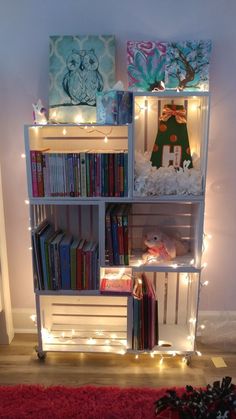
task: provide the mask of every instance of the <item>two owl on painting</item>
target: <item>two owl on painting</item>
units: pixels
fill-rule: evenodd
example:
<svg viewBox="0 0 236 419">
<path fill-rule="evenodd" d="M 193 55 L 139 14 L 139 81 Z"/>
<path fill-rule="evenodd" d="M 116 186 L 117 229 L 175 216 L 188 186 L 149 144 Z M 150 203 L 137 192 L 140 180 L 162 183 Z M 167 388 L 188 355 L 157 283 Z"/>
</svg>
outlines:
<svg viewBox="0 0 236 419">
<path fill-rule="evenodd" d="M 93 49 L 89 50 L 73 50 L 69 55 L 66 61 L 67 71 L 63 79 L 62 85 L 64 90 L 71 100 L 71 103 L 75 105 L 89 105 L 94 106 L 96 103 L 96 92 L 102 91 L 104 85 L 103 78 L 99 71 L 99 62 L 97 57 Z"/>
<path fill-rule="evenodd" d="M 50 36 L 49 66 L 49 120 L 56 123 L 91 122 L 96 122 L 96 93 L 108 89 L 115 84 L 115 37 L 111 35 L 89 36 Z"/>
</svg>

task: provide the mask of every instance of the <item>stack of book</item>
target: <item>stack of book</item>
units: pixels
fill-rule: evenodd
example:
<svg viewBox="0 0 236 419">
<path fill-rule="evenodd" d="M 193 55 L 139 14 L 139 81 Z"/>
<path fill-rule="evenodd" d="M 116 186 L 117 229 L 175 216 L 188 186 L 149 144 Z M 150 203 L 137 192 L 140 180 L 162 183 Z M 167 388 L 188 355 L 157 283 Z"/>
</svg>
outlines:
<svg viewBox="0 0 236 419">
<path fill-rule="evenodd" d="M 78 239 L 59 230 L 55 231 L 54 227 L 46 220 L 32 231 L 32 242 L 34 270 L 35 288 L 39 290 L 57 290 L 61 289 L 70 290 L 95 290 L 99 288 L 98 250 L 98 244 L 93 241 L 88 241 L 84 239 Z"/>
<path fill-rule="evenodd" d="M 36 150 L 30 150 L 32 185 L 32 191 L 33 197 L 61 197 L 65 196 L 76 197 L 94 197 L 98 196 L 109 197 L 121 197 L 128 196 L 128 155 L 126 151 L 118 152 L 95 152 L 89 151 L 77 153 L 60 153 Z"/>
<path fill-rule="evenodd" d="M 152 282 L 148 280 L 144 272 L 141 277 L 141 284 L 142 290 L 138 298 L 134 294 L 133 303 L 133 350 L 152 350 L 155 345 L 158 345 L 158 306 L 154 288 Z"/>
<path fill-rule="evenodd" d="M 106 235 L 105 237 L 106 241 L 106 264 L 111 266 L 114 265 L 129 265 L 129 256 L 130 252 L 129 245 L 128 222 L 128 216 L 130 209 L 130 204 L 110 204 L 107 206 L 105 219 Z"/>
</svg>

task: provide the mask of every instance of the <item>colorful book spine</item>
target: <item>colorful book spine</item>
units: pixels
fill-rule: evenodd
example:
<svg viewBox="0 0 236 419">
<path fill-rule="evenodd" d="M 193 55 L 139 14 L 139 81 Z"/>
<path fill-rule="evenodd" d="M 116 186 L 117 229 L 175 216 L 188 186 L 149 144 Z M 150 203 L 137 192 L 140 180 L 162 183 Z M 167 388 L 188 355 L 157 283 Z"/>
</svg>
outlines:
<svg viewBox="0 0 236 419">
<path fill-rule="evenodd" d="M 86 173 L 86 154 L 85 152 L 81 152 L 80 155 L 80 171 L 81 189 L 81 196 L 86 197 L 87 195 L 87 190 Z"/>
<path fill-rule="evenodd" d="M 76 290 L 77 272 L 77 249 L 79 245 L 80 240 L 75 238 L 70 247 L 70 276 L 71 288 L 72 290 Z"/>
<path fill-rule="evenodd" d="M 70 267 L 70 248 L 72 240 L 72 236 L 70 234 L 69 236 L 65 236 L 60 243 L 59 248 L 60 263 L 61 283 L 61 288 L 66 290 L 67 289 L 71 289 Z"/>
<path fill-rule="evenodd" d="M 108 156 L 108 160 L 109 178 L 109 182 L 108 180 L 109 186 L 109 196 L 113 197 L 114 195 L 114 153 L 109 153 Z"/>
<path fill-rule="evenodd" d="M 127 197 L 128 195 L 128 154 L 126 151 L 124 154 L 124 196 Z"/>
<path fill-rule="evenodd" d="M 38 191 L 38 195 L 39 197 L 43 197 L 44 195 L 43 175 L 42 158 L 42 152 L 40 151 L 36 151 L 36 155 L 37 169 L 37 179 Z"/>
<path fill-rule="evenodd" d="M 36 151 L 34 150 L 30 150 L 31 167 L 31 171 L 32 187 L 32 191 L 33 197 L 38 197 L 38 191 L 37 174 L 37 168 Z"/>
<path fill-rule="evenodd" d="M 114 209 L 111 214 L 111 226 L 112 238 L 113 256 L 113 261 L 114 265 L 119 265 L 120 263 L 119 253 L 118 236 L 118 224 L 116 214 L 116 209 Z"/>
<path fill-rule="evenodd" d="M 113 255 L 113 247 L 112 238 L 111 219 L 111 212 L 114 207 L 115 204 L 111 204 L 107 207 L 106 211 L 105 220 L 106 231 L 105 232 L 105 241 L 106 255 L 106 259 L 108 259 L 108 261 L 109 265 L 113 265 L 114 256 Z"/>
<path fill-rule="evenodd" d="M 77 264 L 76 273 L 76 289 L 78 290 L 82 290 L 83 288 L 83 248 L 86 242 L 84 239 L 81 239 L 76 251 L 76 266 Z"/>
</svg>

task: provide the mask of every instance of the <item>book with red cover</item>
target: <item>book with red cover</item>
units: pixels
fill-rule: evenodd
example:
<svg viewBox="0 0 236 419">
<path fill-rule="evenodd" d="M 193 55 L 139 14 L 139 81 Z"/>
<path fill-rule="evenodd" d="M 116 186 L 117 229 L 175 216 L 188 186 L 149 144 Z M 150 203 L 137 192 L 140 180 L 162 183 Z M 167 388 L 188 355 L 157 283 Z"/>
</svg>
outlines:
<svg viewBox="0 0 236 419">
<path fill-rule="evenodd" d="M 82 285 L 83 271 L 83 258 L 82 251 L 84 244 L 85 246 L 86 241 L 85 239 L 81 239 L 79 244 L 76 250 L 76 288 L 77 290 L 81 290 L 83 289 Z"/>
<path fill-rule="evenodd" d="M 118 279 L 112 278 L 113 279 L 107 278 L 105 277 L 101 279 L 100 288 L 100 292 L 103 294 L 115 294 L 130 295 L 132 292 L 132 280 L 130 277 L 123 275 L 123 277 Z"/>
<path fill-rule="evenodd" d="M 42 151 L 37 150 L 36 153 L 37 174 L 38 195 L 39 197 L 43 197 L 44 195 L 44 190 L 43 173 L 42 156 Z"/>
</svg>

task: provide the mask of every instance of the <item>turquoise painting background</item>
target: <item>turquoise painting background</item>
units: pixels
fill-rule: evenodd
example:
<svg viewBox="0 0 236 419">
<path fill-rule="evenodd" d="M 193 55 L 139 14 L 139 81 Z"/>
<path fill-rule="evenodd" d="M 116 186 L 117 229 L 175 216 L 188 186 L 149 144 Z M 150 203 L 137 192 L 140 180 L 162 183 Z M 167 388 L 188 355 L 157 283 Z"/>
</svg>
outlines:
<svg viewBox="0 0 236 419">
<path fill-rule="evenodd" d="M 77 117 L 81 117 L 81 122 L 96 122 L 96 92 L 110 89 L 115 83 L 115 37 L 112 35 L 105 35 L 97 36 L 89 35 L 87 36 L 50 36 L 50 43 L 49 66 L 49 118 L 56 122 L 69 122 L 74 123 Z"/>
</svg>

